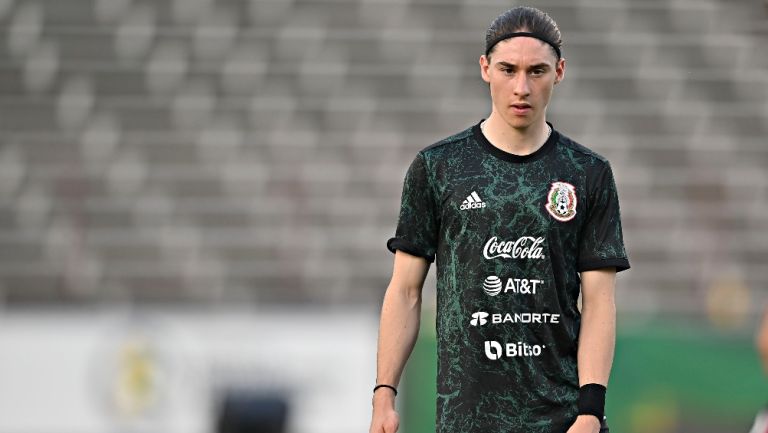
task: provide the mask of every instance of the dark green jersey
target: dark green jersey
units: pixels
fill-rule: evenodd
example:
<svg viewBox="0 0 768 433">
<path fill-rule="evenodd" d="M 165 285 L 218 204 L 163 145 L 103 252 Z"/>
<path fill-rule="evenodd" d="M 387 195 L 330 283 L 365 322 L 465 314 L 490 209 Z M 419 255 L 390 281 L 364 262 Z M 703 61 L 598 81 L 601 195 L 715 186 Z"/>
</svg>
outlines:
<svg viewBox="0 0 768 433">
<path fill-rule="evenodd" d="M 533 154 L 522 156 L 509 154 L 488 143 L 477 125 L 420 151 L 406 174 L 396 236 L 387 242 L 388 248 L 427 258 L 437 263 L 437 336 L 438 342 L 437 429 L 438 433 L 564 433 L 577 415 L 576 401 L 578 392 L 577 351 L 580 323 L 577 301 L 581 289 L 579 272 L 607 267 L 623 270 L 630 268 L 623 243 L 618 197 L 610 165 L 606 159 L 553 130 L 547 142 Z"/>
</svg>

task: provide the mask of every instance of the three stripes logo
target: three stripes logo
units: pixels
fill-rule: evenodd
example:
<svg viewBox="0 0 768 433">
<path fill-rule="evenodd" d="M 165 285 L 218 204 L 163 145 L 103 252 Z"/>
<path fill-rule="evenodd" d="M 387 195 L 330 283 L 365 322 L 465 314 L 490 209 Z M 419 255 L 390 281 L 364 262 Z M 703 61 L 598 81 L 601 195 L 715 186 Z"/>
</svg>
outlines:
<svg viewBox="0 0 768 433">
<path fill-rule="evenodd" d="M 486 203 L 482 201 L 478 194 L 474 190 L 462 203 L 459 210 L 477 209 L 486 207 Z"/>
</svg>

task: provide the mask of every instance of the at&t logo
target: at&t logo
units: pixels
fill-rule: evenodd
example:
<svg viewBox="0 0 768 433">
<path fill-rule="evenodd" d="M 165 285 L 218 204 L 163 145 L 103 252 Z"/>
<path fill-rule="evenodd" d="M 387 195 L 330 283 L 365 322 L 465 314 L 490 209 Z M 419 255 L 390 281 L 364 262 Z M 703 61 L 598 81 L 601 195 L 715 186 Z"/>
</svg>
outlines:
<svg viewBox="0 0 768 433">
<path fill-rule="evenodd" d="M 492 297 L 497 295 L 503 291 L 507 293 L 533 295 L 537 294 L 537 291 L 540 285 L 543 285 L 544 281 L 537 279 L 513 278 L 507 278 L 505 284 L 496 276 L 488 276 L 483 283 L 483 289 L 486 294 Z"/>
<path fill-rule="evenodd" d="M 496 296 L 501 292 L 502 288 L 502 283 L 500 279 L 496 276 L 490 276 L 485 279 L 483 284 L 483 288 L 486 294 L 490 296 Z"/>
</svg>

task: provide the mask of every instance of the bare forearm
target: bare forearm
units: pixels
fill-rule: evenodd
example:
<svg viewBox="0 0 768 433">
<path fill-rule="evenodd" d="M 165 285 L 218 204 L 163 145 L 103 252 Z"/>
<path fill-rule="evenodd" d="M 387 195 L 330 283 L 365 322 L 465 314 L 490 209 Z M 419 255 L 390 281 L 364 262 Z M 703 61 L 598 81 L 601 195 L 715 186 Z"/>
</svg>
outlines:
<svg viewBox="0 0 768 433">
<path fill-rule="evenodd" d="M 382 308 L 378 343 L 377 366 L 377 383 L 397 386 L 406 362 L 413 348 L 417 338 L 420 324 L 421 301 L 420 290 L 403 290 L 396 287 L 390 286 L 386 293 Z"/>
<path fill-rule="evenodd" d="M 607 386 L 613 361 L 616 333 L 616 314 L 615 305 L 612 298 L 608 299 L 601 299 L 597 302 L 591 302 L 583 306 L 578 352 L 578 368 L 580 385 L 595 383 Z"/>
<path fill-rule="evenodd" d="M 410 255 L 401 251 L 396 251 L 392 278 L 386 292 L 382 307 L 379 332 L 377 358 L 377 383 L 397 387 L 405 364 L 413 348 L 419 331 L 422 287 L 430 264 L 423 258 Z M 397 431 L 398 416 L 394 409 L 394 392 L 386 388 L 382 388 L 373 395 L 373 414 L 371 432 L 378 433 Z"/>
<path fill-rule="evenodd" d="M 768 306 L 764 313 L 762 323 L 760 327 L 756 336 L 756 345 L 759 353 L 766 373 L 768 373 Z"/>
</svg>

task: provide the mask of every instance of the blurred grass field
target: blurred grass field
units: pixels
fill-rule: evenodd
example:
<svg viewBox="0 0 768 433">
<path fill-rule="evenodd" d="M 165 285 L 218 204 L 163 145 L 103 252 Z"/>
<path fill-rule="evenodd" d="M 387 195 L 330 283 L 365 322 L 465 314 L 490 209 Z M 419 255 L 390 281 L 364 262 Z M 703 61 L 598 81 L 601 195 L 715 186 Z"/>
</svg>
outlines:
<svg viewBox="0 0 768 433">
<path fill-rule="evenodd" d="M 716 327 L 704 319 L 687 317 L 676 320 L 649 316 L 620 314 L 615 356 L 608 392 L 606 409 L 609 425 L 612 433 L 730 433 L 747 432 L 756 412 L 768 402 L 768 379 L 763 375 L 758 357 L 753 345 L 753 328 L 749 326 L 728 330 Z M 404 374 L 402 406 L 403 433 L 434 432 L 436 356 L 436 343 L 433 321 L 424 319 L 419 339 Z"/>
</svg>

